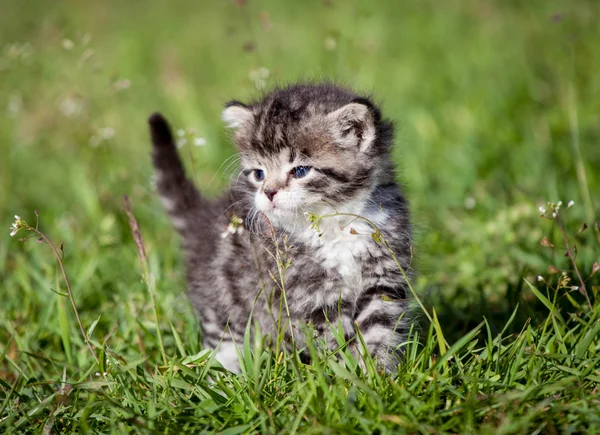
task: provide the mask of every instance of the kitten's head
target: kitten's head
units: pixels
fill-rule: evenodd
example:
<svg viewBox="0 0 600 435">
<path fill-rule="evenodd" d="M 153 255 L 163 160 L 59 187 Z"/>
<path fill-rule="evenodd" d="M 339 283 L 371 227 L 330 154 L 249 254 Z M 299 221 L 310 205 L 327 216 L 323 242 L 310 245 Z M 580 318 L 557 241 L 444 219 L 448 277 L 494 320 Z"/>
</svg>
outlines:
<svg viewBox="0 0 600 435">
<path fill-rule="evenodd" d="M 392 136 L 392 124 L 382 119 L 378 108 L 367 98 L 360 97 L 348 90 L 329 84 L 302 84 L 275 90 L 253 104 L 245 104 L 235 101 L 228 103 L 223 113 L 223 119 L 235 130 L 234 139 L 241 156 L 242 174 L 240 181 L 244 189 L 252 194 L 255 207 L 276 222 L 309 211 L 317 212 L 325 210 L 332 211 L 331 205 L 342 211 L 345 205 L 363 203 L 376 185 L 393 181 L 389 152 Z"/>
</svg>

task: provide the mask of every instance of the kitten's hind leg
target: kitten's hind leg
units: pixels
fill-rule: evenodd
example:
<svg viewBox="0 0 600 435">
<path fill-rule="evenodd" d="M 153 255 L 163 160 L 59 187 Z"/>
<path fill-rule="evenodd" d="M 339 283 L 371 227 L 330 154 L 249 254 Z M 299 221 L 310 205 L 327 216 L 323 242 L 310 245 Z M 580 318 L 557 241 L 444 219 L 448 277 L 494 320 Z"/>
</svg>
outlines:
<svg viewBox="0 0 600 435">
<path fill-rule="evenodd" d="M 218 345 L 215 358 L 225 368 L 235 374 L 239 374 L 241 371 L 236 345 L 233 341 L 228 340 L 224 340 Z"/>
<path fill-rule="evenodd" d="M 157 188 L 165 207 L 171 218 L 175 229 L 181 234 L 185 236 L 191 226 L 197 223 L 198 213 L 202 204 L 202 198 L 191 180 L 186 177 L 184 166 L 179 156 L 171 129 L 165 118 L 160 113 L 154 113 L 148 120 L 153 147 L 152 157 L 155 170 Z"/>
</svg>

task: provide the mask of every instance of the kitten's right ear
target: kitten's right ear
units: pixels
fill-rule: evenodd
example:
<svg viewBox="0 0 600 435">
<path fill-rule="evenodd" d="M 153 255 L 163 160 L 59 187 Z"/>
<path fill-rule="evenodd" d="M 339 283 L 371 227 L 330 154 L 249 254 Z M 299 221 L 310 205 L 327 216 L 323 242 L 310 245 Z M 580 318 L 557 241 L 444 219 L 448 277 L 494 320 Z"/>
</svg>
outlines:
<svg viewBox="0 0 600 435">
<path fill-rule="evenodd" d="M 229 128 L 237 129 L 243 125 L 251 122 L 254 116 L 249 106 L 242 103 L 234 100 L 227 103 L 223 112 L 222 113 L 222 118 L 227 124 Z"/>
<path fill-rule="evenodd" d="M 328 114 L 327 117 L 330 123 L 332 133 L 338 145 L 344 148 L 356 148 L 361 151 L 365 151 L 371 146 L 375 139 L 376 135 L 375 121 L 377 114 L 373 109 L 371 103 L 363 99 L 356 99 L 356 100 Z"/>
</svg>

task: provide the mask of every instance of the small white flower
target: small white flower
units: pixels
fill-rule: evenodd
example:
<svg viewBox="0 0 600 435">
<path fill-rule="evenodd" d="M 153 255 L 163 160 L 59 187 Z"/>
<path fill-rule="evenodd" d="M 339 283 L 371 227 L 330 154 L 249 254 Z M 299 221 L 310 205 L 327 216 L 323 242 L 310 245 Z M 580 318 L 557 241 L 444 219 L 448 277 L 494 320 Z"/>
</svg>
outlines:
<svg viewBox="0 0 600 435">
<path fill-rule="evenodd" d="M 18 94 L 14 94 L 10 97 L 9 102 L 7 108 L 8 114 L 11 116 L 16 116 L 21 110 L 23 106 L 23 101 L 22 97 Z"/>
<path fill-rule="evenodd" d="M 538 275 L 537 279 L 539 282 L 543 281 L 543 277 L 540 275 Z"/>
<path fill-rule="evenodd" d="M 94 56 L 94 50 L 87 48 L 89 49 L 85 49 L 78 61 L 78 65 L 80 66 Z"/>
<path fill-rule="evenodd" d="M 538 209 L 540 213 L 544 214 L 546 213 L 546 209 L 544 207 L 540 206 L 539 207 Z"/>
<path fill-rule="evenodd" d="M 464 207 L 469 210 L 473 209 L 474 208 L 476 204 L 476 200 L 473 197 L 469 196 L 464 199 Z"/>
<path fill-rule="evenodd" d="M 201 137 L 198 137 L 194 138 L 194 145 L 197 146 L 204 146 L 206 143 L 206 139 Z"/>
<path fill-rule="evenodd" d="M 89 141 L 89 145 L 93 148 L 95 148 L 101 145 L 101 143 L 110 140 L 115 137 L 115 130 L 111 127 L 102 127 L 97 130 L 97 134 L 90 137 Z"/>
<path fill-rule="evenodd" d="M 12 237 L 17 234 L 20 230 L 26 227 L 27 225 L 20 216 L 14 214 L 15 222 L 11 224 L 10 231 L 11 229 L 10 236 Z"/>
<path fill-rule="evenodd" d="M 104 127 L 99 129 L 99 134 L 102 139 L 107 140 L 111 139 L 115 136 L 115 132 L 113 128 L 109 127 Z"/>
<path fill-rule="evenodd" d="M 62 42 L 62 46 L 67 50 L 70 50 L 74 48 L 74 44 L 72 40 L 68 39 L 64 39 Z"/>
<path fill-rule="evenodd" d="M 554 213 L 553 211 L 552 216 L 554 219 L 557 215 L 557 213 L 555 212 Z"/>
<path fill-rule="evenodd" d="M 262 67 L 251 71 L 250 70 L 249 77 L 254 83 L 256 88 L 259 89 L 263 89 L 266 85 L 266 80 L 270 75 L 270 71 L 266 68 Z"/>
<path fill-rule="evenodd" d="M 575 204 L 573 200 L 569 201 L 569 202 L 567 206 L 568 208 L 573 206 Z"/>
<path fill-rule="evenodd" d="M 185 131 L 182 129 L 178 129 L 176 134 L 178 135 L 176 136 L 183 137 L 185 135 Z"/>
<path fill-rule="evenodd" d="M 85 101 L 80 97 L 76 95 L 68 95 L 63 97 L 58 104 L 58 108 L 62 114 L 68 117 L 73 118 L 77 117 L 82 114 L 85 109 Z"/>
<path fill-rule="evenodd" d="M 90 137 L 89 142 L 90 147 L 95 148 L 99 146 L 101 142 L 102 141 L 100 137 L 96 135 L 94 135 Z"/>
<path fill-rule="evenodd" d="M 128 79 L 123 79 L 116 81 L 113 85 L 114 89 L 117 91 L 119 91 L 127 89 L 131 86 L 131 81 Z"/>
<path fill-rule="evenodd" d="M 177 147 L 180 148 L 186 145 L 187 143 L 187 139 L 185 138 L 179 138 L 177 141 Z"/>
<path fill-rule="evenodd" d="M 324 45 L 326 50 L 331 51 L 335 50 L 337 46 L 337 42 L 335 38 L 331 37 L 327 37 L 324 42 Z"/>
<path fill-rule="evenodd" d="M 237 229 L 234 223 L 229 223 L 226 229 L 222 234 L 221 232 L 221 237 L 224 238 L 228 237 L 231 234 L 235 234 Z"/>
<path fill-rule="evenodd" d="M 575 290 L 579 290 L 579 286 L 571 286 L 571 289 L 577 291 Z"/>
<path fill-rule="evenodd" d="M 262 67 L 257 70 L 257 74 L 262 78 L 267 78 L 270 76 L 270 72 L 267 68 L 263 67 Z"/>
</svg>

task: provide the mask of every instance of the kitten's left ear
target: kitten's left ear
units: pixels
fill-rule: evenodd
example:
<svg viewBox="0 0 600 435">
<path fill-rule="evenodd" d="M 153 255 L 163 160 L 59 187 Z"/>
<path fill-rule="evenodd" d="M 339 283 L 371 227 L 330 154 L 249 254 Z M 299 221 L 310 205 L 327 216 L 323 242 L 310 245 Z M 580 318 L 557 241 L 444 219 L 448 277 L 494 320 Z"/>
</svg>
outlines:
<svg viewBox="0 0 600 435">
<path fill-rule="evenodd" d="M 375 139 L 376 135 L 375 121 L 378 116 L 378 112 L 368 100 L 358 99 L 327 115 L 330 125 L 331 131 L 338 145 L 344 148 L 356 148 L 361 151 L 365 151 L 371 146 Z"/>
<path fill-rule="evenodd" d="M 230 101 L 225 105 L 225 109 L 222 113 L 222 118 L 227 124 L 229 128 L 237 129 L 242 126 L 251 122 L 253 118 L 253 114 L 250 108 L 246 105 L 238 101 Z"/>
</svg>

